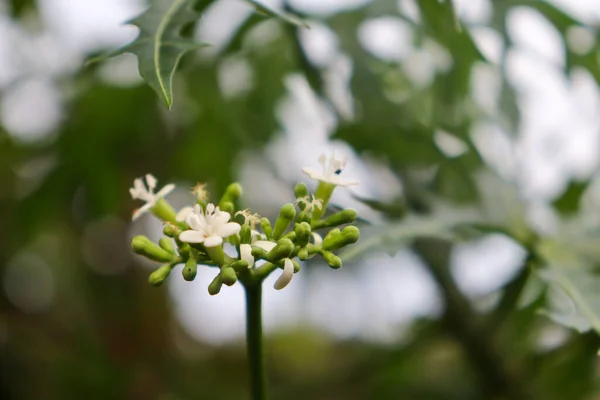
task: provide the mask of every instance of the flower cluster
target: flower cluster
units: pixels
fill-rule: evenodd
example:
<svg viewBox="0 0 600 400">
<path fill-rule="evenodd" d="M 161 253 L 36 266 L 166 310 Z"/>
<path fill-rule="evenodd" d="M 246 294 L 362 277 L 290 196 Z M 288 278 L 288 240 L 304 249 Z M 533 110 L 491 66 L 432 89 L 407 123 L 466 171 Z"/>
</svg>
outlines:
<svg viewBox="0 0 600 400">
<path fill-rule="evenodd" d="M 132 198 L 142 200 L 147 203 L 134 213 L 133 219 L 137 218 L 144 212 L 150 212 L 165 222 L 163 232 L 165 236 L 156 244 L 144 236 L 136 236 L 132 241 L 132 250 L 152 260 L 165 263 L 150 275 L 149 282 L 153 285 L 160 285 L 177 265 L 183 265 L 182 276 L 189 281 L 194 279 L 199 265 L 218 266 L 219 272 L 208 287 L 209 293 L 218 294 L 223 285 L 231 286 L 239 280 L 244 285 L 259 284 L 276 269 L 283 270 L 274 285 L 275 289 L 282 289 L 290 283 L 295 273 L 300 270 L 300 262 L 319 255 L 333 268 L 341 268 L 342 260 L 332 252 L 359 240 L 359 229 L 351 224 L 357 217 L 356 210 L 346 209 L 324 217 L 325 210 L 335 187 L 353 185 L 358 182 L 341 180 L 340 175 L 348 160 L 339 160 L 333 156 L 328 159 L 324 155 L 318 158 L 323 167 L 322 174 L 310 168 L 303 168 L 304 172 L 319 182 L 315 194 L 311 194 L 305 184 L 299 182 L 294 191 L 297 201 L 283 205 L 274 223 L 248 210 L 236 210 L 236 204 L 242 194 L 241 184 L 235 183 L 229 185 L 218 203 L 211 203 L 204 185 L 197 185 L 192 191 L 198 200 L 195 205 L 182 208 L 178 213 L 163 198 L 174 189 L 174 185 L 168 185 L 154 194 L 158 181 L 151 175 L 146 175 L 147 188 L 141 178 L 134 181 L 134 188 L 130 190 Z M 231 257 L 223 251 L 225 241 L 236 247 L 238 257 Z M 328 229 L 324 237 L 318 232 Z"/>
</svg>

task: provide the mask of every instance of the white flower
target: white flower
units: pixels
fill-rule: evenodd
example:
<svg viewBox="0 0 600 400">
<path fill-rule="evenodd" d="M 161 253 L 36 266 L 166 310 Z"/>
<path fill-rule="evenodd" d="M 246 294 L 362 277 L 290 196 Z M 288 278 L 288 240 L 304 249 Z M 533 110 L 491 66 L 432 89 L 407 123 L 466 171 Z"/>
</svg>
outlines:
<svg viewBox="0 0 600 400">
<path fill-rule="evenodd" d="M 204 247 L 214 247 L 219 246 L 223 243 L 223 239 L 238 233 L 242 229 L 240 225 L 234 222 L 229 222 L 230 218 L 230 214 L 221 210 L 210 202 L 206 207 L 205 211 L 197 204 L 194 208 L 192 213 L 187 214 L 186 218 L 186 222 L 192 230 L 183 231 L 179 236 L 180 241 L 190 243 L 204 243 Z"/>
<path fill-rule="evenodd" d="M 348 158 L 346 157 L 340 159 L 336 158 L 334 154 L 328 157 L 322 153 L 318 160 L 322 167 L 322 171 L 309 167 L 302 168 L 302 171 L 312 179 L 338 186 L 347 186 L 358 185 L 358 181 L 349 181 L 341 179 L 340 175 L 347 164 Z"/>
<path fill-rule="evenodd" d="M 146 212 L 156 205 L 157 201 L 161 198 L 172 192 L 175 188 L 175 184 L 168 184 L 156 193 L 154 191 L 157 185 L 157 181 L 155 177 L 150 174 L 145 175 L 146 185 L 144 183 L 143 178 L 134 179 L 134 187 L 129 189 L 131 195 L 133 199 L 138 199 L 147 203 L 133 212 L 132 220 L 135 220 L 144 213 Z"/>
<path fill-rule="evenodd" d="M 292 261 L 287 257 L 284 261 L 284 265 L 283 272 L 273 285 L 276 290 L 280 290 L 287 286 L 292 280 L 294 273 L 294 266 Z M 253 265 L 255 260 L 251 253 L 252 249 L 250 244 L 242 244 L 240 247 L 240 258 L 248 262 L 250 269 Z M 272 250 L 276 246 L 275 242 L 260 240 L 256 240 L 251 244 L 261 248 L 268 252 Z"/>
<path fill-rule="evenodd" d="M 191 206 L 185 206 L 187 207 L 183 207 L 176 215 L 176 221 L 181 222 L 187 221 L 186 220 L 187 216 L 194 212 L 194 208 Z"/>
</svg>

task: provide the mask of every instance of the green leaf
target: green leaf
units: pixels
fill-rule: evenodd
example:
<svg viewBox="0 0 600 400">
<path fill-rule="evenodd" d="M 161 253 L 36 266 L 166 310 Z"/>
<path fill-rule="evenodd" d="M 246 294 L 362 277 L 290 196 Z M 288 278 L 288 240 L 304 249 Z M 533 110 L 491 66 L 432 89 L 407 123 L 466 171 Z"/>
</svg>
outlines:
<svg viewBox="0 0 600 400">
<path fill-rule="evenodd" d="M 540 277 L 547 282 L 550 288 L 549 308 L 541 312 L 548 316 L 557 323 L 573 328 L 581 332 L 593 329 L 600 334 L 600 290 L 600 276 L 595 275 L 587 268 L 568 268 L 560 266 L 552 266 L 540 272 Z"/>
<path fill-rule="evenodd" d="M 186 26 L 200 18 L 201 14 L 194 9 L 195 0 L 152 0 L 149 8 L 142 14 L 127 22 L 140 28 L 140 34 L 133 42 L 115 51 L 88 61 L 88 64 L 99 61 L 125 53 L 131 53 L 137 56 L 139 73 L 170 109 L 173 102 L 172 87 L 173 75 L 182 56 L 190 51 L 206 45 L 195 42 L 192 38 L 182 36 L 181 32 Z"/>
<path fill-rule="evenodd" d="M 477 212 L 467 209 L 441 209 L 433 214 L 424 216 L 416 215 L 410 215 L 399 222 L 390 224 L 366 227 L 361 227 L 361 239 L 354 245 L 341 252 L 339 256 L 345 261 L 361 257 L 367 254 L 379 251 L 384 251 L 391 255 L 395 254 L 401 248 L 408 245 L 417 238 L 432 237 L 450 239 L 454 239 L 454 228 L 470 222 L 480 221 L 480 217 Z"/>
<path fill-rule="evenodd" d="M 305 28 L 311 28 L 306 22 L 299 18 L 289 13 L 276 11 L 262 4 L 255 0 L 245 0 L 253 6 L 258 13 L 282 20 L 282 21 Z"/>
<path fill-rule="evenodd" d="M 589 181 L 571 181 L 568 187 L 562 195 L 553 201 L 553 205 L 560 213 L 564 215 L 576 213 L 579 209 L 580 201 L 582 197 L 589 185 Z"/>
</svg>

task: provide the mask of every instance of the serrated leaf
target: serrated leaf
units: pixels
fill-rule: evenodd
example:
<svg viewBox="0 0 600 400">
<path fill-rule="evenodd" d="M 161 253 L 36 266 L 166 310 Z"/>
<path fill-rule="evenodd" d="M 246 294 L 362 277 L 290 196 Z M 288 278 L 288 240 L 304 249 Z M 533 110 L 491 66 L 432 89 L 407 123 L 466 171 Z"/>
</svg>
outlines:
<svg viewBox="0 0 600 400">
<path fill-rule="evenodd" d="M 200 13 L 194 10 L 195 0 L 152 0 L 149 8 L 137 17 L 127 22 L 140 28 L 139 36 L 132 42 L 122 48 L 88 61 L 88 63 L 99 61 L 125 53 L 131 53 L 137 56 L 139 73 L 170 109 L 173 101 L 172 90 L 172 79 L 180 59 L 185 53 L 206 45 L 195 42 L 192 38 L 182 37 L 181 32 L 184 27 L 200 18 Z"/>
<path fill-rule="evenodd" d="M 251 4 L 258 13 L 282 20 L 282 21 L 305 28 L 310 28 L 310 26 L 304 21 L 298 17 L 289 13 L 276 11 L 262 4 L 255 0 L 245 0 Z"/>
</svg>

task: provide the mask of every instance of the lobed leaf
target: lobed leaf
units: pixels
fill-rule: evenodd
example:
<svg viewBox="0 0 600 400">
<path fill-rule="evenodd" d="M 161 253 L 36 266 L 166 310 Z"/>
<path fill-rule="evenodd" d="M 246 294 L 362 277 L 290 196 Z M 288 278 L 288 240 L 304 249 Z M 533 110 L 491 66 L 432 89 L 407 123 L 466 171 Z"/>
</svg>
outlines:
<svg viewBox="0 0 600 400">
<path fill-rule="evenodd" d="M 194 9 L 195 0 L 151 0 L 150 7 L 144 12 L 127 23 L 137 26 L 140 30 L 138 37 L 131 43 L 117 50 L 88 61 L 88 63 L 100 61 L 125 53 L 131 53 L 137 56 L 139 73 L 170 109 L 173 103 L 172 86 L 173 75 L 182 56 L 188 52 L 206 45 L 195 42 L 192 38 L 184 37 L 181 33 L 186 26 L 200 18 L 201 14 Z"/>
</svg>

